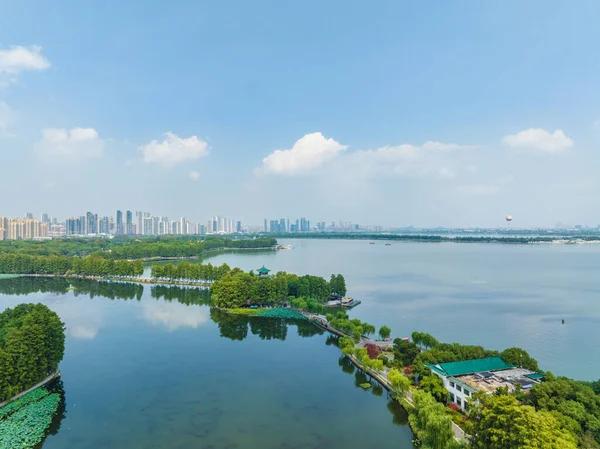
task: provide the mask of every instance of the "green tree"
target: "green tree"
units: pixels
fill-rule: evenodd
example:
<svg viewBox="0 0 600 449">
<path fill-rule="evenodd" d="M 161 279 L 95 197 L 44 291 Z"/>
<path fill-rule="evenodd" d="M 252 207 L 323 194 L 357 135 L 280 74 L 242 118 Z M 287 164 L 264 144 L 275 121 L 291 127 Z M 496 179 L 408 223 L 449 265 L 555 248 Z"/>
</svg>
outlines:
<svg viewBox="0 0 600 449">
<path fill-rule="evenodd" d="M 419 386 L 422 390 L 428 393 L 438 402 L 444 404 L 448 403 L 450 400 L 450 396 L 448 391 L 444 388 L 443 383 L 440 378 L 435 375 L 431 375 L 422 377 Z"/>
<path fill-rule="evenodd" d="M 525 368 L 534 371 L 539 371 L 538 362 L 532 357 L 524 350 L 520 348 L 513 347 L 505 350 L 500 353 L 500 357 L 509 364 Z"/>
<path fill-rule="evenodd" d="M 395 395 L 403 397 L 407 393 L 410 388 L 411 381 L 405 376 L 395 369 L 388 370 L 387 376 L 392 386 Z"/>
<path fill-rule="evenodd" d="M 569 432 L 561 428 L 557 419 L 551 414 L 547 412 L 537 412 L 533 407 L 520 405 L 515 397 L 508 395 L 489 395 L 479 392 L 474 395 L 469 414 L 470 420 L 473 426 L 471 443 L 472 449 L 573 449 L 577 447 L 576 438 Z"/>
<path fill-rule="evenodd" d="M 385 339 L 389 337 L 391 334 L 391 330 L 388 326 L 384 325 L 380 327 L 379 332 L 379 336 L 382 338 L 380 339 Z"/>
<path fill-rule="evenodd" d="M 400 339 L 394 339 L 394 358 L 400 362 L 404 366 L 409 366 L 413 364 L 414 360 L 420 352 L 419 347 L 413 342 Z"/>
<path fill-rule="evenodd" d="M 434 449 L 448 449 L 454 447 L 455 443 L 453 437 L 452 423 L 443 405 L 435 401 L 433 397 L 427 393 L 422 391 L 415 391 L 413 395 L 414 409 L 410 411 L 409 419 L 411 426 L 416 431 L 416 435 L 421 442 L 423 447 Z"/>
</svg>

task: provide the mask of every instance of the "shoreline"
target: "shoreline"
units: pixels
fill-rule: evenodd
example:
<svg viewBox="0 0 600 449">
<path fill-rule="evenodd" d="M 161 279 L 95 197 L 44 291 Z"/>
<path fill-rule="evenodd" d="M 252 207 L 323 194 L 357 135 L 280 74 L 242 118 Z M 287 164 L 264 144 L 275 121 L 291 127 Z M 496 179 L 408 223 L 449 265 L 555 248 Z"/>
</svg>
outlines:
<svg viewBox="0 0 600 449">
<path fill-rule="evenodd" d="M 83 279 L 97 281 L 104 281 L 120 283 L 152 284 L 169 285 L 191 286 L 200 287 L 210 287 L 211 283 L 176 281 L 164 281 L 152 278 L 128 278 L 124 279 L 113 277 L 78 275 L 67 275 L 45 274 L 21 274 L 14 277 L 49 278 L 76 279 Z"/>
<path fill-rule="evenodd" d="M 171 261 L 182 260 L 180 261 L 202 259 L 202 253 L 201 255 L 189 256 L 156 256 L 144 258 L 134 259 L 114 259 L 117 260 L 139 261 L 146 262 Z M 230 251 L 234 252 L 241 251 L 276 251 L 279 249 L 275 247 L 262 247 L 258 248 L 230 248 L 211 250 L 206 250 L 203 254 L 207 254 L 216 253 L 222 253 Z"/>
<path fill-rule="evenodd" d="M 325 240 L 369 240 L 373 243 L 378 241 L 403 243 L 407 242 L 424 243 L 456 243 L 465 244 L 469 243 L 490 244 L 523 245 L 535 244 L 570 245 L 600 244 L 600 235 L 574 236 L 528 236 L 524 235 L 520 236 L 488 236 L 484 235 L 478 236 L 451 236 L 435 234 L 349 234 L 321 233 L 305 234 L 274 234 L 274 238 L 280 239 Z"/>
<path fill-rule="evenodd" d="M 24 390 L 10 398 L 0 403 L 0 408 L 2 408 L 32 391 L 43 386 L 47 384 L 56 378 L 61 377 L 61 373 L 58 369 L 57 371 L 50 375 L 41 381 L 27 389 Z"/>
</svg>

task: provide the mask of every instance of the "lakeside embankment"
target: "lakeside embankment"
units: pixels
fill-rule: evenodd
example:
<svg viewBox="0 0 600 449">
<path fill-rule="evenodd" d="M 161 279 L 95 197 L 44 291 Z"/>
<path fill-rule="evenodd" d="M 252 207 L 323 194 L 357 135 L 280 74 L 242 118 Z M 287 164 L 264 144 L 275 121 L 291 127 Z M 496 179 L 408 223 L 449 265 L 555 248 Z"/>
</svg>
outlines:
<svg viewBox="0 0 600 449">
<path fill-rule="evenodd" d="M 312 233 L 284 233 L 268 234 L 273 236 L 278 239 L 318 239 L 325 240 L 329 239 L 340 240 L 361 240 L 393 242 L 445 243 L 478 243 L 501 244 L 596 244 L 600 243 L 600 235 L 563 235 L 541 236 L 537 235 L 523 236 L 512 235 L 508 234 L 504 235 L 471 235 L 465 236 L 430 234 L 404 234 L 362 233 L 325 233 L 316 232 Z M 262 233 L 258 236 L 264 236 Z"/>
<path fill-rule="evenodd" d="M 268 251 L 274 251 L 278 250 L 278 246 L 265 246 L 267 247 L 247 248 L 227 248 L 211 250 L 205 250 L 204 254 L 193 256 L 174 256 L 172 257 L 164 256 L 146 257 L 138 259 L 132 258 L 127 261 L 134 261 L 139 260 L 143 262 L 177 261 L 196 260 L 201 260 L 207 256 L 211 257 L 217 255 L 222 254 L 239 252 Z"/>
</svg>

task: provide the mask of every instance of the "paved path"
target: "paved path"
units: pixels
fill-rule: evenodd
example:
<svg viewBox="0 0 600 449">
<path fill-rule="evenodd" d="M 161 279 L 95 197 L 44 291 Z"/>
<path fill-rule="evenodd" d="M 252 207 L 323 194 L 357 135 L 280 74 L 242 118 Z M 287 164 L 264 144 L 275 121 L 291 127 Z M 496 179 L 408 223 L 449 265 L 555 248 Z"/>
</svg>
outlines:
<svg viewBox="0 0 600 449">
<path fill-rule="evenodd" d="M 10 402 L 16 400 L 30 392 L 46 384 L 55 378 L 60 376 L 61 374 L 58 370 L 56 372 L 50 375 L 46 378 L 40 382 L 36 384 L 30 388 L 21 392 L 10 399 L 1 403 L 0 404 L 0 409 L 6 405 Z"/>
<path fill-rule="evenodd" d="M 370 369 L 365 369 L 353 355 L 347 356 L 356 367 L 376 380 L 388 391 L 393 392 L 393 389 L 385 371 L 384 372 L 374 371 Z M 342 332 L 330 326 L 328 323 L 324 322 L 316 315 L 298 310 L 298 311 L 308 318 L 310 322 L 338 336 L 348 336 Z M 452 422 L 452 426 L 454 437 L 457 440 L 463 442 L 467 440 L 468 436 L 458 425 Z M 361 341 L 356 346 L 363 347 L 367 344 L 371 343 L 381 347 L 390 345 L 390 341 L 376 341 L 365 337 L 361 337 Z M 404 396 L 412 406 L 413 402 L 412 392 L 410 390 Z"/>
</svg>

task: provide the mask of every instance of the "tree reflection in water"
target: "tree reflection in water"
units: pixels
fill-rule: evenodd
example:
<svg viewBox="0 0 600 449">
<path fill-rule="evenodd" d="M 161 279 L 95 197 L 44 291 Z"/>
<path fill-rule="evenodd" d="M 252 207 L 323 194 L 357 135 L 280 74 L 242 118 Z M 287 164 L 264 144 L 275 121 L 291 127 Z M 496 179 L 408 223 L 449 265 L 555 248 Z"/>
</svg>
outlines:
<svg viewBox="0 0 600 449">
<path fill-rule="evenodd" d="M 52 293 L 56 295 L 64 295 L 72 290 L 74 296 L 85 295 L 92 297 L 98 296 L 112 299 L 141 300 L 144 290 L 144 285 L 124 282 L 98 281 L 82 279 L 46 278 L 21 277 L 17 278 L 0 280 L 0 294 L 15 295 L 27 295 L 33 293 Z M 244 340 L 248 335 L 248 331 L 262 339 L 272 339 L 285 340 L 287 336 L 288 326 L 296 326 L 298 336 L 307 338 L 324 334 L 323 330 L 303 320 L 289 320 L 232 315 L 211 307 L 210 312 L 210 319 L 217 324 L 221 336 L 233 340 Z M 210 305 L 210 292 L 207 288 L 187 287 L 168 285 L 152 285 L 150 289 L 151 297 L 168 301 L 176 301 L 182 304 L 204 306 Z M 47 431 L 46 436 L 57 434 L 66 415 L 65 393 L 62 381 L 59 379 L 48 386 L 62 397 L 59 407 Z M 354 375 L 354 385 L 362 390 L 360 384 L 369 382 L 367 375 L 356 367 L 346 356 L 340 356 L 337 363 L 345 374 Z M 387 408 L 391 414 L 394 425 L 405 426 L 408 421 L 408 415 L 402 405 L 388 396 Z M 385 391 L 378 383 L 373 382 L 370 394 L 381 397 Z M 324 343 L 329 346 L 338 346 L 338 337 L 329 334 Z"/>
<path fill-rule="evenodd" d="M 51 393 L 57 393 L 60 397 L 60 401 L 56 413 L 55 413 L 43 439 L 36 447 L 37 448 L 42 446 L 46 438 L 50 435 L 57 435 L 60 429 L 63 421 L 66 417 L 67 414 L 66 409 L 66 399 L 64 387 L 62 380 L 59 378 L 50 382 L 46 387 Z"/>
</svg>

